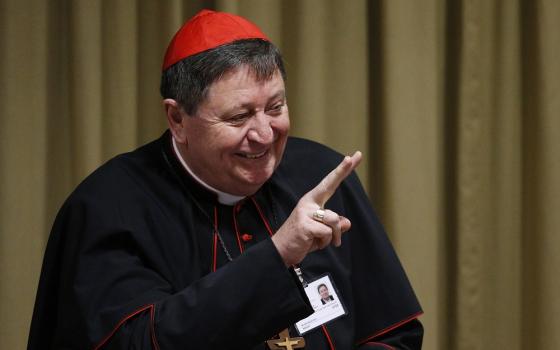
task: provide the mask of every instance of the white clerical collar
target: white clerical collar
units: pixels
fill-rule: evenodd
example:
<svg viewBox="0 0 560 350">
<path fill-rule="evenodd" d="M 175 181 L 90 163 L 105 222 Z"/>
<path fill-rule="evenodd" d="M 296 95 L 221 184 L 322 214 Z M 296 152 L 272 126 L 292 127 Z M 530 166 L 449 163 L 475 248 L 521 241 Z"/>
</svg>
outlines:
<svg viewBox="0 0 560 350">
<path fill-rule="evenodd" d="M 172 141 L 174 150 L 177 157 L 183 166 L 190 175 L 205 188 L 217 194 L 219 203 L 227 205 L 233 205 L 245 198 L 244 196 L 240 196 L 234 195 L 220 191 L 212 187 L 206 183 L 195 174 L 187 164 L 180 153 L 175 140 L 172 136 Z"/>
</svg>

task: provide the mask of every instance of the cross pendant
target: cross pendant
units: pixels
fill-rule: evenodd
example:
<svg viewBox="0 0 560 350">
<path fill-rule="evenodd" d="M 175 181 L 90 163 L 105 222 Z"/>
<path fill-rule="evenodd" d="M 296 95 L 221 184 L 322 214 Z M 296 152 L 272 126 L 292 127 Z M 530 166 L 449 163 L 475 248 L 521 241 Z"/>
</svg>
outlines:
<svg viewBox="0 0 560 350">
<path fill-rule="evenodd" d="M 266 342 L 271 350 L 291 350 L 300 348 L 304 348 L 305 344 L 305 338 L 301 337 L 290 338 L 289 332 L 288 328 L 279 333 L 279 338 L 270 340 Z"/>
</svg>

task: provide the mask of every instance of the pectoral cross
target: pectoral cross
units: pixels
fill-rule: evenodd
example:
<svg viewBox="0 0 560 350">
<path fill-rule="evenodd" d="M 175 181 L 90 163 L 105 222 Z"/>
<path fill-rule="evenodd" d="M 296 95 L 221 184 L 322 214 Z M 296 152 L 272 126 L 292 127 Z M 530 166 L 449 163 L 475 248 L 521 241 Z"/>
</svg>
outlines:
<svg viewBox="0 0 560 350">
<path fill-rule="evenodd" d="M 300 348 L 304 348 L 305 344 L 305 339 L 301 337 L 290 338 L 289 332 L 288 328 L 279 333 L 279 338 L 266 341 L 268 345 L 271 350 L 291 350 Z"/>
</svg>

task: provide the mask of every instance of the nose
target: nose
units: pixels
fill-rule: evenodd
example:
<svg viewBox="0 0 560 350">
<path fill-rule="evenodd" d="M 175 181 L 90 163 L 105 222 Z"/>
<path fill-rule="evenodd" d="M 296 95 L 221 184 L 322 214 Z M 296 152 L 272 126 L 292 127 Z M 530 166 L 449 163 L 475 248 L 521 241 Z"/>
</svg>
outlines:
<svg viewBox="0 0 560 350">
<path fill-rule="evenodd" d="M 254 122 L 248 132 L 247 137 L 249 141 L 264 144 L 268 144 L 272 143 L 274 136 L 273 127 L 272 129 L 271 121 L 269 117 L 260 113 L 253 119 Z"/>
</svg>

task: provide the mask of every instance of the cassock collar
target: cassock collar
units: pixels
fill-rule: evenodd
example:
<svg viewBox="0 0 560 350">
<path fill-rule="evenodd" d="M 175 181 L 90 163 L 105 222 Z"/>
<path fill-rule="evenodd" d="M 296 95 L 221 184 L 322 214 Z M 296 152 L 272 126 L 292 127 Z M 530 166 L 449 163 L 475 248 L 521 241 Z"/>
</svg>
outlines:
<svg viewBox="0 0 560 350">
<path fill-rule="evenodd" d="M 216 189 L 206 183 L 195 174 L 188 165 L 180 153 L 175 140 L 172 135 L 172 141 L 173 149 L 177 158 L 188 173 L 200 184 L 204 187 L 217 195 L 219 203 L 227 205 L 233 205 L 237 203 L 245 198 L 244 196 L 238 196 L 223 192 Z"/>
</svg>

